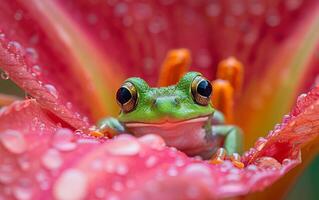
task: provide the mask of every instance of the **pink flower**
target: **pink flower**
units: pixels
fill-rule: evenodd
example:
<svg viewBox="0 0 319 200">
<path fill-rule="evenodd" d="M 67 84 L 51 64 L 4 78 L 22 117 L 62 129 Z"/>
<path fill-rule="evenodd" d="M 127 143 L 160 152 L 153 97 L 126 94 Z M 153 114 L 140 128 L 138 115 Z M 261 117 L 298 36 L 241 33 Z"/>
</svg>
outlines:
<svg viewBox="0 0 319 200">
<path fill-rule="evenodd" d="M 268 187 L 277 193 L 269 195 L 281 196 L 288 186 L 281 184 L 282 180 L 291 181 L 295 175 L 289 172 L 303 160 L 308 160 L 318 152 L 319 114 L 319 87 L 313 84 L 318 73 L 318 52 L 319 2 L 314 0 L 302 3 L 298 1 L 250 2 L 235 1 L 219 2 L 162 0 L 158 2 L 119 2 L 115 0 L 101 1 L 4 1 L 0 3 L 0 66 L 10 78 L 34 98 L 15 102 L 0 111 L 0 199 L 184 199 L 209 199 L 240 196 L 262 191 Z M 240 170 L 227 161 L 220 165 L 214 165 L 196 158 L 191 158 L 173 148 L 167 147 L 160 137 L 153 135 L 136 138 L 126 135 L 107 141 L 90 138 L 84 130 L 100 118 L 109 114 L 114 115 L 117 111 L 113 95 L 123 79 L 130 76 L 141 76 L 151 84 L 155 83 L 160 64 L 168 50 L 179 47 L 189 48 L 193 55 L 193 70 L 198 70 L 213 80 L 217 62 L 227 56 L 234 56 L 243 61 L 245 67 L 245 82 L 242 96 L 236 103 L 235 122 L 245 130 L 248 151 L 243 156 L 246 167 Z M 265 135 L 280 118 L 284 118 L 268 136 L 257 140 L 259 136 Z M 300 92 L 307 92 L 300 96 L 289 115 L 282 116 L 288 112 Z"/>
</svg>

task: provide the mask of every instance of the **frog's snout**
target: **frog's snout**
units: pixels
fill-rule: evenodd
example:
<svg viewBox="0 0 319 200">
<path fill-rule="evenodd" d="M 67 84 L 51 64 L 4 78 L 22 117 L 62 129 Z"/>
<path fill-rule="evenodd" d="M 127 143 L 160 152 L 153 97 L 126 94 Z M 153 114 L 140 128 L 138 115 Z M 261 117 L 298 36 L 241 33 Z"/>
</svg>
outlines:
<svg viewBox="0 0 319 200">
<path fill-rule="evenodd" d="M 165 113 L 167 114 L 176 112 L 176 108 L 177 110 L 180 106 L 180 98 L 176 96 L 172 96 L 168 97 L 157 97 L 154 101 L 154 105 L 155 109 L 156 109 L 160 112 L 164 114 Z"/>
</svg>

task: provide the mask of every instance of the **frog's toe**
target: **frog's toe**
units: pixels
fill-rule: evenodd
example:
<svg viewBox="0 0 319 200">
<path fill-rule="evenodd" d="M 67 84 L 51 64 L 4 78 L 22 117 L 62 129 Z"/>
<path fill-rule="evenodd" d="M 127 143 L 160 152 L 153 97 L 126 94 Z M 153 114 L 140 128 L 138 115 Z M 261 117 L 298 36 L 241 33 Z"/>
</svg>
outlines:
<svg viewBox="0 0 319 200">
<path fill-rule="evenodd" d="M 241 158 L 239 154 L 237 153 L 233 153 L 230 157 L 230 159 L 233 165 L 236 167 L 241 169 L 245 167 L 244 163 L 242 161 L 241 163 Z"/>
<path fill-rule="evenodd" d="M 91 136 L 100 138 L 103 137 L 112 138 L 118 134 L 117 131 L 114 130 L 114 129 L 107 127 L 102 128 L 104 129 L 94 129 L 90 130 L 90 133 L 89 133 Z"/>
<path fill-rule="evenodd" d="M 227 153 L 226 149 L 224 148 L 219 148 L 216 152 L 214 156 L 210 159 L 209 163 L 214 164 L 222 164 L 224 161 L 226 157 Z"/>
</svg>

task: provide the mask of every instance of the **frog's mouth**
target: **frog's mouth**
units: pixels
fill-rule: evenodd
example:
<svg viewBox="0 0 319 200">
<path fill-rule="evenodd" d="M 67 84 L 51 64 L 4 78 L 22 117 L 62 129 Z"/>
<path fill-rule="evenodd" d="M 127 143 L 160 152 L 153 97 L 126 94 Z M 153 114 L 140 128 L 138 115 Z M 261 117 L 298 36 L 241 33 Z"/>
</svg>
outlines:
<svg viewBox="0 0 319 200">
<path fill-rule="evenodd" d="M 200 117 L 192 119 L 174 122 L 167 121 L 160 124 L 150 123 L 139 123 L 141 122 L 133 123 L 126 123 L 125 126 L 130 132 L 136 136 L 142 136 L 148 134 L 155 134 L 161 136 L 165 141 L 168 146 L 173 146 L 181 150 L 195 148 L 202 145 L 203 141 L 205 137 L 206 133 L 203 127 L 206 125 L 209 119 L 209 116 L 203 116 L 205 117 Z"/>
</svg>

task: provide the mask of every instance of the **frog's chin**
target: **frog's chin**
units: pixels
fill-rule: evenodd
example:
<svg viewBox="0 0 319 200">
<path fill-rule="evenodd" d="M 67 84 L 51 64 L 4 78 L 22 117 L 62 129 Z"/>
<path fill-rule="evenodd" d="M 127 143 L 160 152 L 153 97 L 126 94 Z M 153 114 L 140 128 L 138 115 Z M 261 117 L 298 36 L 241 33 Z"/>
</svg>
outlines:
<svg viewBox="0 0 319 200">
<path fill-rule="evenodd" d="M 142 136 L 148 134 L 155 134 L 161 136 L 165 141 L 168 146 L 172 146 L 178 148 L 176 149 L 182 150 L 193 149 L 203 145 L 203 142 L 205 139 L 206 132 L 203 128 L 209 119 L 209 116 L 201 117 L 182 121 L 174 122 L 165 122 L 160 124 L 144 123 L 126 123 L 125 126 L 130 132 L 136 136 Z"/>
</svg>

